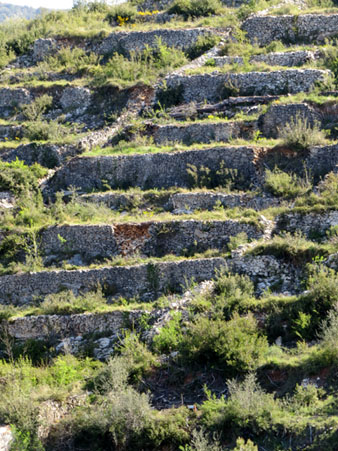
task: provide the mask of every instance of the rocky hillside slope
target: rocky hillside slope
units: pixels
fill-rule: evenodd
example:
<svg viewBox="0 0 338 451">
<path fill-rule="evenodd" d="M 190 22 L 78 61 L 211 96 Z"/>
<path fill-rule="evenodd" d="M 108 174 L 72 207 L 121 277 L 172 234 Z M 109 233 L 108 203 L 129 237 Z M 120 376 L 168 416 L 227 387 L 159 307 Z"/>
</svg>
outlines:
<svg viewBox="0 0 338 451">
<path fill-rule="evenodd" d="M 331 1 L 307 0 L 297 2 L 205 0 L 148 1 L 111 7 L 102 2 L 82 3 L 68 12 L 53 12 L 30 22 L 0 29 L 0 409 L 0 449 L 25 450 L 171 450 L 194 451 L 219 450 L 336 450 L 338 441 L 337 379 L 338 357 L 338 50 L 338 10 Z"/>
</svg>

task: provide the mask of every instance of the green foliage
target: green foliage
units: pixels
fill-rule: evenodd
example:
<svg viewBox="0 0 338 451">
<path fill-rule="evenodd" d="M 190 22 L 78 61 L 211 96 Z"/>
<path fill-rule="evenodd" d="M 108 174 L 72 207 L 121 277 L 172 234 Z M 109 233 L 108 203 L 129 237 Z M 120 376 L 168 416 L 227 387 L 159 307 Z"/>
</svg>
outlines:
<svg viewBox="0 0 338 451">
<path fill-rule="evenodd" d="M 41 120 L 42 115 L 47 112 L 47 111 L 52 105 L 53 101 L 53 97 L 46 94 L 38 97 L 32 102 L 21 106 L 22 112 L 26 120 L 30 121 L 34 121 Z"/>
<path fill-rule="evenodd" d="M 48 57 L 45 61 L 40 64 L 41 69 L 58 70 L 62 70 L 64 73 L 78 75 L 83 75 L 91 73 L 92 68 L 96 66 L 100 63 L 101 57 L 96 54 L 92 52 L 88 53 L 81 48 L 77 47 L 72 48 L 68 47 L 63 47 L 65 48 L 60 49 L 56 55 L 52 55 Z"/>
<path fill-rule="evenodd" d="M 320 125 L 319 122 L 314 122 L 313 126 L 309 122 L 307 118 L 303 118 L 301 114 L 297 114 L 296 116 L 291 118 L 290 122 L 283 127 L 279 129 L 279 138 L 281 139 L 284 146 L 289 147 L 293 149 L 300 150 L 308 149 L 314 146 L 319 145 L 323 145 L 327 144 L 327 139 L 324 131 L 320 129 Z"/>
<path fill-rule="evenodd" d="M 234 236 L 231 236 L 229 239 L 228 247 L 230 251 L 237 249 L 239 246 L 244 244 L 248 242 L 248 237 L 246 233 L 245 232 L 241 232 Z"/>
<path fill-rule="evenodd" d="M 156 361 L 154 356 L 148 349 L 145 344 L 141 342 L 138 336 L 134 333 L 127 333 L 124 338 L 122 343 L 119 348 L 120 354 L 124 358 L 128 365 L 129 375 L 133 381 L 137 381 L 147 374 L 156 365 Z"/>
<path fill-rule="evenodd" d="M 193 47 L 188 51 L 188 55 L 190 59 L 194 59 L 197 58 L 208 51 L 214 47 L 219 43 L 221 38 L 219 36 L 215 35 L 200 35 L 197 40 Z"/>
<path fill-rule="evenodd" d="M 234 449 L 234 451 L 258 451 L 258 447 L 249 439 L 246 441 L 242 438 L 238 438 L 236 441 L 236 446 Z"/>
<path fill-rule="evenodd" d="M 42 141 L 63 142 L 69 137 L 76 132 L 76 128 L 63 125 L 56 120 L 52 120 L 48 122 L 46 121 L 37 121 L 29 123 L 26 126 L 24 134 L 25 137 L 32 141 Z"/>
<path fill-rule="evenodd" d="M 174 48 L 170 48 L 163 44 L 159 38 L 154 48 L 147 47 L 141 52 L 131 51 L 129 59 L 120 54 L 116 53 L 110 58 L 104 66 L 99 66 L 95 68 L 93 73 L 94 77 L 93 84 L 99 86 L 109 82 L 115 83 L 126 82 L 133 82 L 141 80 L 146 83 L 149 83 L 157 77 L 161 75 L 165 75 L 168 71 L 173 69 L 182 65 L 187 61 L 186 57 L 182 51 Z"/>
<path fill-rule="evenodd" d="M 321 340 L 321 347 L 323 348 L 327 355 L 334 359 L 337 359 L 338 353 L 338 304 L 335 304 L 332 309 L 328 313 L 327 318 L 323 320 L 319 336 Z"/>
<path fill-rule="evenodd" d="M 17 160 L 9 163 L 1 162 L 0 160 L 0 191 L 11 191 L 12 193 L 17 195 L 26 194 L 30 191 L 38 191 L 38 181 L 46 175 L 47 171 L 38 164 L 30 166 L 25 165 L 24 162 Z"/>
<path fill-rule="evenodd" d="M 153 346 L 155 351 L 162 353 L 168 353 L 173 351 L 177 349 L 182 340 L 183 335 L 182 333 L 181 326 L 182 316 L 181 312 L 171 312 L 171 318 L 160 330 L 159 334 L 155 335 L 153 342 Z"/>
<path fill-rule="evenodd" d="M 208 399 L 202 404 L 201 408 L 203 416 L 203 423 L 208 427 L 228 428 L 233 429 L 249 428 L 252 432 L 257 433 L 270 430 L 273 428 L 274 417 L 277 412 L 278 415 L 278 404 L 274 399 L 272 394 L 265 393 L 258 384 L 254 374 L 249 374 L 242 383 L 235 380 L 228 381 L 228 387 L 230 395 L 226 401 L 223 397 L 218 399 L 207 390 Z"/>
<path fill-rule="evenodd" d="M 187 325 L 187 333 L 182 344 L 185 353 L 188 359 L 200 361 L 219 362 L 226 366 L 226 370 L 231 373 L 238 372 L 242 373 L 253 370 L 259 365 L 267 350 L 267 341 L 265 337 L 260 336 L 255 318 L 250 314 L 241 318 L 237 313 L 235 313 L 230 321 L 225 321 L 221 319 L 210 319 L 206 317 L 199 316 L 195 321 Z"/>
<path fill-rule="evenodd" d="M 175 0 L 171 6 L 168 11 L 169 14 L 178 14 L 183 16 L 186 20 L 192 17 L 210 16 L 219 13 L 222 7 L 222 6 L 219 0 Z"/>
<path fill-rule="evenodd" d="M 122 4 L 111 7 L 105 19 L 112 25 L 118 25 L 122 26 L 121 18 L 129 24 L 134 22 L 138 15 L 136 7 L 129 3 L 125 3 L 127 4 Z"/>
<path fill-rule="evenodd" d="M 290 174 L 286 173 L 275 167 L 272 171 L 268 169 L 265 172 L 265 180 L 264 178 L 265 187 L 269 192 L 276 196 L 285 198 L 289 199 L 304 195 L 310 191 L 312 187 L 311 181 L 307 177 L 305 178 L 298 177 L 296 174 Z"/>
<path fill-rule="evenodd" d="M 49 315 L 57 314 L 58 315 L 64 315 L 77 314 L 102 310 L 107 306 L 107 302 L 102 293 L 102 289 L 98 287 L 97 291 L 89 292 L 81 296 L 75 296 L 72 291 L 63 291 L 59 293 L 48 295 L 44 301 L 40 305 L 37 311 L 37 313 Z"/>
</svg>

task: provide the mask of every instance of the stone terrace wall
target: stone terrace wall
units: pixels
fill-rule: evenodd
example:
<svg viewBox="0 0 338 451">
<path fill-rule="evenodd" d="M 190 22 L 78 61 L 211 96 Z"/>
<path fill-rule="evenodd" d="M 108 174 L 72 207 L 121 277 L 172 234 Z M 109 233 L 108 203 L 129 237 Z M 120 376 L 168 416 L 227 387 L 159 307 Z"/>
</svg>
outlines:
<svg viewBox="0 0 338 451">
<path fill-rule="evenodd" d="M 314 52 L 302 50 L 303 51 L 279 52 L 273 52 L 268 54 L 256 55 L 250 59 L 250 63 L 257 63 L 262 62 L 269 65 L 274 66 L 282 66 L 291 67 L 304 65 L 306 63 L 314 60 L 320 57 L 321 54 L 318 52 Z M 229 64 L 238 64 L 242 65 L 244 61 L 242 57 L 238 56 L 219 56 L 213 58 L 216 66 L 223 66 Z"/>
<path fill-rule="evenodd" d="M 251 239 L 257 239 L 263 236 L 263 231 L 261 227 L 246 223 L 231 220 L 225 221 L 207 221 L 185 220 L 181 221 L 115 224 L 114 226 L 103 225 L 99 226 L 59 226 L 46 229 L 42 234 L 42 249 L 45 255 L 49 255 L 56 260 L 78 254 L 87 261 L 97 258 L 107 258 L 117 255 L 131 255 L 137 253 L 141 255 L 161 257 L 168 254 L 182 255 L 185 251 L 202 252 L 210 248 L 221 249 L 226 249 L 229 238 L 243 232 Z"/>
<path fill-rule="evenodd" d="M 330 72 L 328 71 L 310 69 L 302 70 L 290 70 L 267 72 L 227 73 L 222 73 L 216 72 L 209 74 L 185 76 L 184 75 L 170 76 L 166 79 L 168 88 L 182 89 L 181 100 L 187 103 L 191 102 L 216 101 L 227 96 L 225 88 L 237 90 L 238 95 L 248 96 L 251 95 L 260 95 L 296 93 L 310 90 L 316 82 L 325 80 Z M 161 87 L 158 93 L 158 98 L 161 94 Z"/>
<path fill-rule="evenodd" d="M 326 174 L 329 172 L 337 170 L 338 160 L 338 145 L 323 146 L 325 147 L 318 146 L 311 148 L 308 156 L 305 161 L 306 166 L 310 171 L 311 174 L 317 177 L 317 178 Z"/>
<path fill-rule="evenodd" d="M 304 43 L 323 42 L 326 38 L 335 37 L 338 33 L 338 14 L 332 14 L 328 15 L 320 14 L 309 14 L 297 16 L 288 15 L 280 16 L 251 16 L 242 25 L 243 30 L 247 32 L 248 38 L 253 42 L 257 42 L 262 46 L 269 44 L 271 41 L 280 40 L 286 43 Z"/>
<path fill-rule="evenodd" d="M 216 205 L 220 204 L 226 208 L 233 208 L 237 207 L 246 208 L 251 208 L 257 210 L 262 210 L 270 207 L 282 205 L 283 201 L 277 198 L 263 197 L 255 196 L 248 194 L 227 194 L 215 193 L 201 192 L 199 193 L 179 193 L 172 195 L 170 202 L 172 206 L 170 207 L 174 210 L 182 211 L 187 210 L 210 210 L 214 209 Z"/>
<path fill-rule="evenodd" d="M 225 264 L 225 260 L 221 258 L 213 258 L 211 259 L 201 259 L 185 260 L 178 262 L 168 262 L 120 267 L 109 267 L 98 269 L 68 271 L 64 270 L 10 275 L 0 277 L 0 303 L 4 304 L 23 305 L 36 299 L 42 299 L 50 294 L 57 293 L 63 290 L 71 290 L 76 294 L 96 290 L 98 284 L 102 284 L 106 293 L 112 295 L 129 299 L 139 296 L 141 300 L 149 300 L 155 298 L 167 290 L 181 292 L 184 281 L 193 279 L 197 282 L 214 278 L 216 268 L 219 268 Z"/>
<path fill-rule="evenodd" d="M 102 333 L 114 331 L 115 332 L 126 326 L 127 322 L 137 318 L 141 314 L 138 312 L 130 312 L 115 311 L 103 313 L 67 315 L 43 315 L 19 318 L 9 321 L 3 321 L 2 325 L 6 328 L 10 336 L 16 339 L 37 339 L 75 336 L 93 333 Z"/>
<path fill-rule="evenodd" d="M 283 128 L 288 122 L 289 124 L 293 117 L 294 121 L 298 116 L 307 121 L 309 125 L 313 126 L 315 122 L 321 122 L 322 118 L 322 115 L 309 105 L 302 103 L 297 104 L 280 104 L 272 105 L 264 115 L 260 116 L 258 123 L 261 131 L 264 136 L 271 138 L 277 138 L 279 133 L 279 129 Z"/>
<path fill-rule="evenodd" d="M 210 35 L 211 33 L 209 30 L 201 28 L 195 28 L 193 29 L 162 29 L 149 31 L 121 32 L 114 32 L 109 37 L 104 40 L 98 50 L 98 53 L 104 55 L 109 55 L 116 52 L 129 56 L 132 51 L 141 51 L 145 49 L 147 45 L 151 47 L 156 46 L 157 41 L 160 37 L 162 44 L 165 44 L 169 47 L 181 48 L 183 50 L 188 50 L 195 44 L 199 36 Z"/>
<path fill-rule="evenodd" d="M 250 138 L 254 132 L 256 123 L 254 121 L 250 122 L 222 122 L 208 123 L 196 123 L 184 125 L 179 124 L 171 125 L 167 125 L 153 126 L 152 135 L 155 143 L 158 145 L 164 144 L 168 142 L 181 142 L 188 146 L 194 143 L 226 142 L 233 138 L 245 137 Z"/>
<path fill-rule="evenodd" d="M 276 227 L 276 231 L 287 231 L 293 233 L 300 231 L 308 237 L 317 236 L 325 236 L 327 230 L 334 226 L 338 226 L 338 210 L 328 212 L 318 213 L 317 212 L 305 214 L 297 213 L 286 213 L 277 218 Z"/>
<path fill-rule="evenodd" d="M 191 187 L 191 182 L 187 170 L 189 164 L 193 164 L 198 168 L 205 166 L 209 167 L 211 171 L 217 171 L 223 161 L 226 168 L 235 168 L 250 182 L 254 182 L 257 177 L 255 163 L 257 149 L 247 147 L 219 147 L 203 150 L 188 150 L 177 152 L 122 156 L 92 157 L 75 158 L 57 172 L 47 185 L 47 192 L 54 192 L 73 186 L 83 190 L 101 189 L 103 185 L 102 180 L 106 180 L 113 189 L 137 186 L 143 189 L 160 188 L 166 188 L 174 186 Z"/>
</svg>

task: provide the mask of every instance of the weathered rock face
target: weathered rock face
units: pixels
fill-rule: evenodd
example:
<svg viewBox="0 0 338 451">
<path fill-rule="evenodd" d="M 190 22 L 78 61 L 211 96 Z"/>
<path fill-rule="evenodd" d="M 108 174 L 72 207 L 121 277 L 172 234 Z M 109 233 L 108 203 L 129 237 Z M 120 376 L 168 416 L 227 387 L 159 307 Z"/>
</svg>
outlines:
<svg viewBox="0 0 338 451">
<path fill-rule="evenodd" d="M 277 289 L 278 292 L 288 292 L 293 293 L 299 291 L 299 283 L 301 279 L 299 271 L 294 267 L 288 263 L 284 263 L 274 257 L 269 255 L 256 257 L 248 255 L 248 256 L 236 258 L 230 263 L 230 267 L 233 272 L 248 275 L 253 280 L 256 285 L 258 293 L 261 293 L 268 288 L 273 291 Z"/>
<path fill-rule="evenodd" d="M 110 258 L 117 253 L 117 248 L 114 236 L 113 227 L 108 225 L 100 225 L 80 226 L 74 225 L 70 226 L 57 226 L 49 228 L 42 232 L 41 237 L 41 249 L 44 255 L 49 255 L 48 261 L 55 259 L 56 260 L 73 256 L 78 253 L 84 261 L 90 261 L 96 259 L 101 259 Z"/>
<path fill-rule="evenodd" d="M 178 212 L 182 211 L 205 210 L 210 210 L 214 209 L 216 205 L 220 205 L 226 208 L 233 208 L 237 207 L 246 208 L 251 208 L 257 210 L 262 210 L 270 207 L 282 205 L 282 201 L 278 198 L 262 197 L 255 196 L 248 194 L 227 194 L 215 193 L 202 192 L 198 193 L 178 193 L 171 196 L 170 203 L 173 210 Z"/>
<path fill-rule="evenodd" d="M 0 138 L 1 140 L 10 139 L 15 139 L 16 137 L 21 138 L 23 137 L 24 128 L 20 125 L 16 126 L 10 125 L 0 125 Z"/>
<path fill-rule="evenodd" d="M 291 16 L 293 15 L 275 16 L 251 16 L 242 25 L 243 30 L 246 31 L 248 38 L 253 42 L 257 42 L 262 46 L 266 45 L 273 41 L 278 40 L 288 43 L 305 43 L 324 42 L 325 38 L 331 38 L 337 35 L 338 25 L 338 14 L 332 14 L 328 15 L 320 14 L 306 14 L 308 15 Z"/>
<path fill-rule="evenodd" d="M 161 39 L 162 44 L 165 44 L 169 47 L 179 48 L 183 50 L 188 50 L 195 44 L 199 36 L 209 35 L 210 33 L 209 29 L 197 28 L 192 29 L 162 29 L 149 31 L 121 32 L 114 32 L 106 39 L 102 43 L 98 50 L 98 54 L 107 55 L 117 52 L 129 56 L 131 52 L 136 51 L 136 52 L 144 50 L 148 46 L 152 48 L 157 46 L 158 39 Z"/>
<path fill-rule="evenodd" d="M 50 337 L 57 338 L 74 337 L 94 333 L 102 333 L 117 332 L 125 326 L 130 321 L 137 318 L 141 314 L 138 312 L 130 312 L 114 311 L 105 313 L 66 315 L 43 315 L 17 318 L 13 320 L 3 323 L 11 337 L 21 340 L 34 339 L 46 339 Z"/>
<path fill-rule="evenodd" d="M 43 39 L 42 38 L 36 40 L 33 45 L 33 57 L 35 62 L 39 62 L 43 60 L 47 57 L 51 55 L 57 48 L 57 42 L 53 39 L 49 38 Z"/>
<path fill-rule="evenodd" d="M 299 117 L 302 119 L 307 121 L 309 126 L 313 126 L 316 122 L 320 123 L 322 119 L 322 115 L 316 111 L 310 106 L 303 103 L 297 104 L 280 104 L 272 105 L 264 115 L 259 118 L 259 127 L 263 135 L 270 138 L 277 138 L 279 134 L 279 130 L 287 124 Z"/>
<path fill-rule="evenodd" d="M 291 93 L 306 92 L 310 90 L 316 82 L 324 81 L 330 72 L 322 70 L 306 69 L 302 70 L 298 69 L 292 70 L 268 72 L 226 73 L 215 72 L 210 74 L 196 75 L 185 75 L 169 76 L 166 80 L 166 84 L 167 88 L 179 91 L 182 102 L 190 102 L 216 101 L 229 95 L 234 94 L 246 96 L 255 95 L 284 94 Z M 158 98 L 161 94 L 161 87 L 158 92 Z"/>
<path fill-rule="evenodd" d="M 267 54 L 257 55 L 253 56 L 250 60 L 250 63 L 257 63 L 262 62 L 269 65 L 274 66 L 282 66 L 291 67 L 304 65 L 306 63 L 314 60 L 320 58 L 320 52 L 315 52 L 307 51 L 303 51 L 281 52 L 275 52 Z M 222 56 L 213 58 L 215 62 L 215 65 L 220 67 L 229 64 L 237 64 L 242 65 L 244 61 L 242 57 L 238 56 Z"/>
<path fill-rule="evenodd" d="M 179 124 L 171 125 L 153 126 L 152 134 L 155 144 L 160 145 L 171 142 L 180 142 L 189 145 L 196 143 L 226 142 L 231 139 L 240 138 L 248 138 L 252 137 L 256 124 L 253 120 L 252 122 L 235 122 L 195 123 L 184 125 Z"/>
<path fill-rule="evenodd" d="M 13 208 L 15 203 L 15 198 L 13 194 L 9 192 L 0 192 L 0 212 L 6 210 Z M 0 241 L 1 243 L 1 239 L 0 237 Z"/>
<path fill-rule="evenodd" d="M 12 440 L 13 442 L 13 434 L 12 434 L 10 426 L 0 426 L 0 451 L 10 451 L 11 445 Z"/>
<path fill-rule="evenodd" d="M 80 150 L 77 146 L 69 145 L 45 144 L 32 143 L 21 145 L 15 148 L 5 148 L 0 151 L 0 156 L 2 160 L 8 162 L 15 161 L 17 158 L 29 165 L 36 163 L 38 163 L 48 168 L 53 168 L 60 165 L 66 158 L 74 156 L 78 154 Z"/>
<path fill-rule="evenodd" d="M 6 117 L 13 113 L 14 109 L 21 105 L 31 103 L 32 99 L 30 92 L 26 89 L 22 88 L 2 88 L 0 91 L 0 117 Z"/>
<path fill-rule="evenodd" d="M 315 212 L 306 214 L 296 213 L 285 213 L 277 218 L 276 231 L 285 231 L 293 233 L 299 231 L 308 238 L 325 236 L 327 231 L 332 227 L 338 226 L 338 211 L 336 210 L 320 213 Z"/>
<path fill-rule="evenodd" d="M 75 109 L 79 114 L 87 110 L 91 102 L 91 93 L 88 88 L 78 87 L 68 87 L 64 89 L 64 90 L 60 99 L 60 103 L 63 109 L 74 112 Z"/>
<path fill-rule="evenodd" d="M 325 147 L 317 146 L 310 149 L 309 154 L 305 162 L 306 166 L 310 171 L 311 174 L 318 178 L 325 175 L 329 172 L 336 170 L 338 163 L 338 145 L 323 146 Z"/>
<path fill-rule="evenodd" d="M 57 191 L 72 186 L 76 187 L 82 190 L 102 189 L 102 180 L 106 180 L 113 189 L 137 186 L 143 189 L 160 188 L 166 188 L 174 186 L 190 187 L 192 183 L 187 170 L 190 163 L 198 168 L 207 167 L 212 171 L 218 171 L 222 164 L 227 168 L 236 168 L 238 172 L 238 178 L 243 177 L 246 182 L 253 183 L 257 177 L 255 163 L 257 155 L 257 149 L 248 147 L 219 147 L 203 150 L 189 150 L 177 152 L 134 155 L 80 158 L 74 159 L 57 172 L 47 185 L 47 191 Z"/>
<path fill-rule="evenodd" d="M 262 237 L 264 232 L 263 227 L 241 222 L 229 220 L 223 221 L 208 221 L 184 220 L 182 221 L 158 222 L 116 224 L 112 226 L 105 225 L 97 226 L 63 226 L 48 228 L 42 233 L 41 248 L 48 261 L 58 260 L 72 257 L 76 254 L 81 261 L 89 262 L 95 259 L 103 259 L 118 255 L 126 256 L 137 253 L 143 256 L 153 256 L 160 257 L 170 254 L 180 255 L 206 251 L 208 249 L 226 249 L 229 238 L 243 232 L 247 234 L 249 239 L 258 239 Z"/>
<path fill-rule="evenodd" d="M 49 294 L 57 293 L 62 290 L 71 290 L 76 294 L 96 290 L 99 283 L 103 287 L 105 293 L 113 296 L 129 298 L 138 297 L 142 300 L 154 299 L 164 292 L 181 292 L 184 281 L 193 279 L 197 282 L 214 278 L 216 269 L 226 264 L 223 258 L 211 258 L 209 259 L 201 259 L 185 260 L 178 262 L 167 262 L 120 267 L 109 267 L 98 269 L 68 271 L 64 270 L 58 271 L 51 271 L 4 276 L 0 277 L 0 303 L 7 304 L 22 305 L 35 299 L 43 299 Z"/>
</svg>

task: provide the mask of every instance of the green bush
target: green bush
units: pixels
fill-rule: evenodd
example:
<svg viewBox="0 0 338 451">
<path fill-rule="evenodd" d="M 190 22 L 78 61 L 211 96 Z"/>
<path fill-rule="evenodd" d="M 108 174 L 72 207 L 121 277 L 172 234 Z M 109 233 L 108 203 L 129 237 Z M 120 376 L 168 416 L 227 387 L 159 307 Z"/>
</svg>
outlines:
<svg viewBox="0 0 338 451">
<path fill-rule="evenodd" d="M 49 122 L 45 121 L 36 121 L 26 124 L 24 135 L 27 138 L 31 141 L 43 141 L 62 142 L 66 139 L 70 137 L 74 132 L 75 134 L 75 129 L 69 127 L 59 123 L 58 121 L 53 120 Z"/>
<path fill-rule="evenodd" d="M 107 305 L 106 299 L 104 297 L 100 288 L 96 291 L 87 293 L 81 296 L 75 296 L 72 291 L 63 291 L 59 293 L 48 295 L 44 301 L 39 306 L 38 310 L 40 314 L 53 315 L 53 314 L 64 315 L 76 314 L 96 311 L 104 309 Z"/>
<path fill-rule="evenodd" d="M 159 334 L 154 336 L 153 343 L 153 347 L 155 351 L 162 353 L 168 353 L 176 350 L 181 342 L 183 336 L 181 326 L 182 314 L 179 312 L 171 312 L 171 318 L 160 330 Z"/>
<path fill-rule="evenodd" d="M 271 193 L 276 196 L 281 197 L 288 199 L 294 198 L 303 195 L 307 193 L 312 189 L 312 185 L 308 178 L 301 178 L 294 174 L 289 174 L 280 170 L 276 167 L 273 171 L 269 170 L 265 170 L 265 176 L 264 181 L 265 189 Z"/>
<path fill-rule="evenodd" d="M 218 399 L 207 390 L 208 399 L 201 405 L 202 416 L 202 420 L 205 426 L 209 428 L 217 428 L 225 430 L 242 429 L 250 428 L 250 431 L 256 434 L 269 431 L 273 428 L 275 419 L 279 413 L 279 404 L 274 399 L 273 395 L 264 392 L 258 384 L 254 374 L 250 374 L 241 382 L 234 380 L 228 381 L 229 397 L 226 401 L 223 397 Z"/>
<path fill-rule="evenodd" d="M 313 127 L 306 118 L 303 118 L 301 114 L 297 114 L 296 116 L 291 118 L 290 122 L 283 127 L 278 130 L 278 134 L 280 139 L 282 140 L 282 144 L 287 147 L 298 150 L 308 149 L 314 146 L 319 145 L 324 145 L 328 143 L 325 133 L 320 128 L 319 122 L 314 122 Z"/>
<path fill-rule="evenodd" d="M 26 120 L 31 121 L 36 121 L 40 120 L 42 116 L 52 105 L 53 101 L 53 97 L 46 94 L 36 98 L 32 103 L 26 104 L 21 107 L 22 112 Z"/>
<path fill-rule="evenodd" d="M 47 174 L 47 170 L 36 163 L 34 165 L 30 166 L 25 165 L 24 162 L 17 160 L 9 163 L 1 162 L 0 160 L 0 191 L 10 191 L 15 194 L 18 195 L 32 191 L 38 191 L 38 181 Z"/>
<path fill-rule="evenodd" d="M 336 359 L 338 355 L 338 304 L 335 304 L 328 314 L 327 318 L 322 322 L 319 337 L 321 340 L 321 346 L 327 354 L 331 356 L 334 359 Z"/>
<path fill-rule="evenodd" d="M 266 338 L 261 336 L 257 327 L 257 323 L 251 313 L 241 318 L 236 312 L 230 321 L 226 321 L 219 319 L 210 319 L 206 317 L 197 317 L 195 321 L 187 325 L 187 332 L 181 346 L 187 358 L 191 360 L 214 362 L 219 362 L 226 366 L 226 370 L 233 373 L 238 372 L 242 373 L 253 370 L 261 363 L 268 347 Z"/>
<path fill-rule="evenodd" d="M 125 3 L 111 7 L 105 19 L 112 25 L 118 25 L 122 26 L 124 22 L 128 23 L 134 23 L 136 18 L 137 18 L 138 14 L 137 10 L 135 6 L 129 3 Z"/>
<path fill-rule="evenodd" d="M 109 81 L 118 83 L 121 82 L 133 82 L 141 80 L 145 83 L 149 83 L 160 75 L 165 75 L 167 71 L 183 65 L 187 60 L 185 55 L 180 49 L 169 48 L 165 45 L 159 39 L 154 48 L 147 47 L 141 52 L 131 52 L 130 57 L 127 58 L 120 54 L 116 53 L 112 56 L 104 66 L 95 67 L 93 74 L 94 78 L 93 85 L 103 85 Z"/>
<path fill-rule="evenodd" d="M 221 39 L 219 36 L 213 35 L 202 35 L 200 36 L 199 36 L 196 42 L 192 48 L 188 51 L 188 55 L 190 59 L 194 59 L 197 58 L 208 51 L 214 47 L 219 43 Z"/>
<path fill-rule="evenodd" d="M 171 7 L 169 8 L 168 13 L 171 14 L 178 14 L 183 16 L 186 20 L 192 17 L 196 17 L 209 16 L 214 15 L 219 13 L 222 8 L 222 3 L 218 0 L 175 0 Z"/>
<path fill-rule="evenodd" d="M 101 57 L 94 53 L 93 52 L 89 53 L 85 52 L 82 48 L 76 47 L 74 48 L 64 47 L 54 56 L 49 56 L 41 65 L 42 70 L 46 65 L 48 69 L 55 70 L 61 70 L 69 74 L 80 75 L 84 75 L 90 73 L 91 67 L 96 66 L 100 63 Z"/>
</svg>

